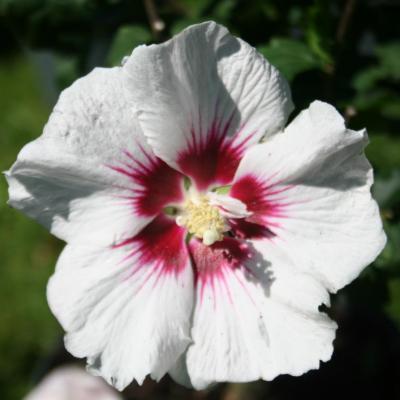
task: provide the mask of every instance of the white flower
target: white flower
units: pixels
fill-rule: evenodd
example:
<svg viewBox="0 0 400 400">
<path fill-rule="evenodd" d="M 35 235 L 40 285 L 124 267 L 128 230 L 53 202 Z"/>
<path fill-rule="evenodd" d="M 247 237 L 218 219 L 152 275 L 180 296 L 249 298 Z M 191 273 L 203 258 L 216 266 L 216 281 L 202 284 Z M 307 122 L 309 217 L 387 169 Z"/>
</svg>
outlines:
<svg viewBox="0 0 400 400">
<path fill-rule="evenodd" d="M 23 400 L 122 400 L 119 394 L 109 387 L 101 378 L 92 376 L 82 369 L 76 366 L 66 366 L 55 369 L 44 378 L 42 382 L 31 391 Z"/>
<path fill-rule="evenodd" d="M 66 331 L 65 345 L 76 357 L 87 357 L 89 368 L 121 390 L 134 379 L 141 383 L 148 373 L 157 381 L 168 372 L 178 382 L 201 389 L 214 382 L 270 380 L 281 374 L 299 375 L 330 359 L 336 324 L 317 308 L 322 304 L 329 305 L 329 295 L 353 280 L 382 250 L 385 240 L 377 206 L 371 196 L 372 170 L 362 151 L 367 141 L 366 132 L 347 130 L 340 115 L 328 104 L 316 101 L 284 129 L 292 105 L 288 86 L 277 70 L 245 42 L 230 35 L 225 28 L 211 22 L 193 26 L 162 45 L 138 46 L 122 67 L 95 70 L 63 92 L 41 137 L 24 147 L 7 176 L 10 186 L 10 204 L 38 220 L 67 243 L 47 288 L 50 307 Z"/>
</svg>

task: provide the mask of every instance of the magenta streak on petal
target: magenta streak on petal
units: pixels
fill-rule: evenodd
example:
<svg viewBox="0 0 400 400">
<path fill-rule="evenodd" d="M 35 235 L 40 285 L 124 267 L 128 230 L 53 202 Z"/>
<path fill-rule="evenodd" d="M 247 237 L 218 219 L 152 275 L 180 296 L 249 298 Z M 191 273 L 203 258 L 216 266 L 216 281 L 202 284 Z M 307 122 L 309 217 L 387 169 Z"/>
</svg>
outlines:
<svg viewBox="0 0 400 400">
<path fill-rule="evenodd" d="M 234 183 L 229 194 L 246 204 L 248 210 L 253 212 L 253 215 L 245 221 L 231 222 L 233 229 L 237 231 L 238 236 L 244 238 L 260 238 L 264 236 L 269 237 L 276 235 L 276 228 L 281 228 L 282 226 L 278 219 L 288 218 L 287 207 L 294 202 L 288 202 L 283 194 L 295 187 L 292 185 L 282 185 L 278 182 L 273 183 L 267 182 L 263 182 L 259 179 L 249 174 L 242 177 Z M 257 224 L 261 225 L 269 231 L 263 233 L 262 228 L 258 228 Z M 283 195 L 279 197 L 276 195 Z"/>
<path fill-rule="evenodd" d="M 142 146 L 139 146 L 141 154 L 146 159 L 142 161 L 127 151 L 122 152 L 127 160 L 119 166 L 110 166 L 111 169 L 128 177 L 133 182 L 132 195 L 123 197 L 132 203 L 135 214 L 146 217 L 157 215 L 167 204 L 181 202 L 183 198 L 182 174 L 174 170 L 160 159 L 146 151 Z"/>
<path fill-rule="evenodd" d="M 123 261 L 128 262 L 132 261 L 132 269 L 127 279 L 132 277 L 137 273 L 145 268 L 147 269 L 148 273 L 143 284 L 147 282 L 150 277 L 156 277 L 154 285 L 163 276 L 173 274 L 177 275 L 185 269 L 189 262 L 189 256 L 185 242 L 185 230 L 177 225 L 174 220 L 162 214 L 160 214 L 137 235 L 113 246 L 115 248 L 128 247 L 128 254 Z"/>
<path fill-rule="evenodd" d="M 233 273 L 237 269 L 243 269 L 251 273 L 244 265 L 245 261 L 252 257 L 252 253 L 247 244 L 232 238 L 224 238 L 224 240 L 217 242 L 211 246 L 207 246 L 195 238 L 189 243 L 189 247 L 195 271 L 195 283 L 199 291 L 200 297 L 200 302 L 204 302 L 205 290 L 207 287 L 211 288 L 215 308 L 216 305 L 217 295 L 217 282 L 223 286 L 231 304 L 233 303 L 232 295 L 226 278 L 228 274 Z"/>
<path fill-rule="evenodd" d="M 242 140 L 239 139 L 239 132 L 234 136 L 227 136 L 231 127 L 232 117 L 221 127 L 221 123 L 215 120 L 211 125 L 206 135 L 202 135 L 201 132 L 196 132 L 194 128 L 191 129 L 189 142 L 186 149 L 178 155 L 178 164 L 183 173 L 193 179 L 196 185 L 198 190 L 205 190 L 211 185 L 216 184 L 223 185 L 231 182 L 241 158 L 251 139 L 255 133 L 250 134 Z"/>
<path fill-rule="evenodd" d="M 272 238 L 276 235 L 268 228 L 262 225 L 255 223 L 246 221 L 245 219 L 230 219 L 229 222 L 235 237 L 242 239 L 267 239 Z"/>
</svg>

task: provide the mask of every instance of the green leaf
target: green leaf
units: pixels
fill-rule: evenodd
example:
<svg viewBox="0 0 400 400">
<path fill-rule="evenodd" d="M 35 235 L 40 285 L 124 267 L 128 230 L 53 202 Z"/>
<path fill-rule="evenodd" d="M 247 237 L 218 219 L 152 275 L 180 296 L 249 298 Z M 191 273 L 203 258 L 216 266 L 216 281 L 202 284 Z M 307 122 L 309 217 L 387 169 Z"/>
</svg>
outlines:
<svg viewBox="0 0 400 400">
<path fill-rule="evenodd" d="M 310 48 L 314 53 L 325 65 L 333 65 L 332 49 L 333 45 L 332 35 L 333 37 L 333 27 L 331 15 L 329 12 L 329 8 L 324 0 L 316 0 L 314 4 L 308 9 L 308 22 L 306 28 L 306 36 L 307 42 Z"/>
<path fill-rule="evenodd" d="M 378 268 L 388 271 L 398 276 L 399 276 L 398 266 L 400 262 L 400 225 L 397 223 L 389 223 L 386 221 L 384 221 L 384 230 L 387 236 L 387 242 L 385 247 L 382 252 L 374 263 Z"/>
<path fill-rule="evenodd" d="M 279 69 L 286 78 L 290 81 L 298 74 L 309 70 L 322 68 L 323 64 L 318 59 L 311 51 L 309 47 L 302 42 L 296 40 L 283 38 L 273 38 L 268 45 L 259 47 L 258 50 L 275 66 Z"/>
<path fill-rule="evenodd" d="M 388 172 L 393 169 L 400 169 L 400 138 L 392 136 L 382 133 L 372 133 L 369 135 L 370 143 L 366 149 L 366 153 L 368 158 L 374 166 L 384 172 Z"/>
<path fill-rule="evenodd" d="M 400 80 L 400 42 L 396 41 L 383 45 L 377 47 L 376 52 L 377 55 L 380 60 L 382 67 L 385 71 L 388 77 L 390 77 L 396 80 Z"/>
<path fill-rule="evenodd" d="M 395 91 L 380 85 L 382 86 L 377 86 L 373 89 L 369 91 L 359 91 L 352 101 L 352 105 L 359 111 L 371 111 L 380 114 L 380 117 L 384 117 L 392 119 L 400 119 L 400 101 L 399 97 Z"/>
<path fill-rule="evenodd" d="M 71 56 L 63 56 L 62 54 L 58 54 L 54 57 L 56 77 L 57 87 L 63 89 L 71 85 L 79 76 L 78 63 L 78 58 Z"/>
<path fill-rule="evenodd" d="M 385 76 L 385 71 L 380 67 L 372 67 L 361 71 L 361 72 L 356 75 L 353 81 L 353 86 L 356 90 L 361 91 L 365 91 L 370 89 L 374 87 L 377 81 L 381 79 Z"/>
<path fill-rule="evenodd" d="M 179 5 L 184 9 L 185 13 L 189 19 L 193 19 L 200 18 L 204 13 L 207 8 L 211 5 L 212 1 L 213 0 L 179 0 Z"/>
<path fill-rule="evenodd" d="M 399 96 L 394 95 L 387 99 L 388 100 L 384 106 L 381 110 L 382 115 L 387 118 L 396 119 L 400 119 L 400 100 Z"/>
<path fill-rule="evenodd" d="M 107 64 L 112 66 L 119 65 L 124 57 L 130 55 L 135 47 L 141 44 L 148 43 L 151 39 L 151 34 L 149 30 L 139 25 L 129 25 L 120 27 L 114 38 L 107 60 Z"/>
<path fill-rule="evenodd" d="M 386 313 L 395 321 L 398 326 L 400 326 L 400 279 L 390 279 L 388 282 L 389 297 L 389 301 L 385 308 Z"/>
<path fill-rule="evenodd" d="M 206 19 L 197 18 L 197 17 L 195 18 L 189 18 L 179 19 L 172 25 L 170 29 L 171 35 L 175 35 L 179 33 L 189 26 L 195 24 L 206 21 Z"/>
<path fill-rule="evenodd" d="M 387 208 L 392 207 L 400 203 L 400 169 L 392 171 L 391 175 L 387 178 L 377 177 L 374 184 L 373 189 L 374 198 L 377 200 L 381 208 Z"/>
<path fill-rule="evenodd" d="M 353 87 L 358 91 L 365 92 L 370 91 L 382 80 L 392 80 L 396 81 L 400 80 L 400 42 L 392 42 L 387 44 L 378 46 L 375 51 L 376 56 L 378 59 L 378 65 L 367 68 L 358 73 L 353 80 Z"/>
<path fill-rule="evenodd" d="M 212 12 L 212 16 L 217 22 L 222 23 L 227 23 L 227 22 L 232 14 L 234 7 L 236 6 L 237 0 L 222 0 L 222 1 L 218 3 L 215 7 Z"/>
<path fill-rule="evenodd" d="M 0 318 L 0 399 L 20 399 L 25 396 L 32 379 L 32 368 L 26 368 L 29 363 L 34 364 L 52 351 L 60 330 L 50 313 L 44 295 L 47 281 L 54 268 L 59 246 L 44 229 L 15 210 L 6 205 L 7 195 L 7 184 L 4 178 L 0 179 L 0 238 L 2 263 L 0 285 L 0 302 L 3 306 Z M 44 86 L 27 58 L 5 59 L 0 64 L 0 107 L 2 111 L 2 121 L 0 125 L 0 169 L 3 171 L 9 168 L 23 145 L 39 136 L 48 117 L 50 110 L 45 102 L 42 90 Z"/>
</svg>

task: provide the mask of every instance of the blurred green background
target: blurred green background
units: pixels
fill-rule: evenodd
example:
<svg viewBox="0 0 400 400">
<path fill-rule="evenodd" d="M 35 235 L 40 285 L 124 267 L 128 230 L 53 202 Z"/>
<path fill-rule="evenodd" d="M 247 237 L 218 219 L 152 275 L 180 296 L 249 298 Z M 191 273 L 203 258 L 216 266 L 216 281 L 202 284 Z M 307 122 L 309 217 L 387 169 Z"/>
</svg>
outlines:
<svg viewBox="0 0 400 400">
<path fill-rule="evenodd" d="M 259 49 L 290 81 L 297 113 L 315 99 L 326 100 L 339 108 L 353 129 L 368 128 L 370 143 L 367 154 L 375 169 L 374 194 L 380 205 L 389 242 L 380 257 L 359 279 L 335 295 L 330 313 L 340 324 L 332 361 L 300 378 L 282 376 L 271 383 L 235 384 L 220 385 L 210 391 L 197 393 L 182 389 L 166 378 L 158 385 L 147 382 L 144 388 L 131 387 L 124 394 L 126 399 L 161 398 L 224 399 L 228 400 L 257 399 L 331 399 L 337 398 L 400 399 L 400 27 L 400 2 L 394 0 L 294 1 L 274 0 L 167 0 L 163 1 L 131 0 L 0 0 L 0 167 L 3 171 L 9 168 L 23 145 L 40 134 L 60 91 L 96 66 L 115 66 L 139 44 L 163 41 L 190 24 L 211 19 L 226 25 L 231 31 Z M 62 245 L 42 228 L 6 205 L 7 191 L 5 180 L 0 180 L 0 400 L 20 399 L 54 366 L 70 361 L 61 344 L 62 332 L 46 305 L 45 288 Z"/>
</svg>

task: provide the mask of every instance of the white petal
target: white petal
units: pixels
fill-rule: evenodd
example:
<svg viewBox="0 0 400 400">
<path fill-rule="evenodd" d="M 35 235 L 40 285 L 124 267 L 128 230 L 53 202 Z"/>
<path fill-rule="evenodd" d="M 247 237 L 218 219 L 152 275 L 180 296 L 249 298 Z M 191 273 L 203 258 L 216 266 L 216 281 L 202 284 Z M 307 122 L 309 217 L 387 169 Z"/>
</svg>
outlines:
<svg viewBox="0 0 400 400">
<path fill-rule="evenodd" d="M 23 400 L 122 400 L 121 396 L 101 379 L 91 375 L 81 368 L 74 366 L 64 366 L 54 370 L 47 375 L 40 384 L 31 391 Z"/>
<path fill-rule="evenodd" d="M 154 174 L 153 180 L 160 181 L 165 174 L 171 175 L 170 169 L 159 159 L 156 167 L 155 157 L 145 140 L 132 109 L 132 104 L 123 82 L 120 68 L 109 69 L 97 69 L 76 82 L 62 93 L 41 137 L 25 146 L 20 153 L 16 162 L 6 174 L 10 187 L 10 204 L 14 207 L 20 209 L 47 227 L 57 236 L 67 241 L 82 240 L 109 244 L 138 231 L 154 217 L 165 202 L 165 196 L 152 187 L 159 186 L 157 181 L 149 186 L 150 177 L 146 175 L 147 182 L 132 175 L 133 170 L 144 175 Z M 151 199 L 160 198 L 158 210 L 143 209 L 142 204 L 149 204 L 148 192 L 152 188 Z M 179 192 L 178 173 L 175 172 L 173 189 L 169 183 L 166 193 Z M 151 167 L 154 171 L 140 170 L 139 164 Z"/>
<path fill-rule="evenodd" d="M 134 379 L 140 384 L 148 374 L 158 381 L 171 368 L 190 342 L 190 322 L 193 298 L 193 280 L 192 271 L 184 240 L 185 235 L 184 230 L 176 226 L 173 221 L 158 217 L 137 236 L 112 248 L 100 248 L 84 245 L 67 245 L 58 262 L 56 271 L 48 284 L 48 299 L 51 309 L 67 332 L 65 343 L 68 350 L 76 357 L 87 357 L 90 370 L 121 390 Z"/>
<path fill-rule="evenodd" d="M 270 252 L 263 254 L 254 251 L 250 244 L 246 245 L 237 241 L 235 246 L 240 246 L 240 250 L 235 250 L 232 246 L 216 248 L 199 248 L 198 244 L 192 245 L 192 256 L 198 271 L 196 302 L 192 332 L 193 344 L 188 347 L 186 363 L 191 382 L 196 389 L 206 388 L 210 383 L 227 381 L 242 382 L 253 381 L 258 379 L 271 380 L 280 374 L 300 375 L 311 369 L 319 368 L 320 360 L 325 361 L 330 359 L 333 350 L 332 343 L 337 325 L 317 309 L 320 304 L 329 302 L 328 292 L 317 281 L 306 275 L 298 273 L 288 263 L 287 257 L 272 247 Z M 219 250 L 223 250 L 231 256 L 225 257 L 218 255 Z"/>
<path fill-rule="evenodd" d="M 276 135 L 267 142 L 256 146 L 248 151 L 240 165 L 230 194 L 243 201 L 253 213 L 249 220 L 266 226 L 272 233 L 274 244 L 280 247 L 290 256 L 297 268 L 317 278 L 333 293 L 357 277 L 361 270 L 375 259 L 384 246 L 386 240 L 376 202 L 371 198 L 370 189 L 373 179 L 371 167 L 363 154 L 363 149 L 367 141 L 366 132 L 346 130 L 343 120 L 333 107 L 321 102 L 314 102 L 309 109 L 302 112 L 280 135 Z"/>
<path fill-rule="evenodd" d="M 168 372 L 168 373 L 174 381 L 187 388 L 192 389 L 193 389 L 187 369 L 186 362 L 186 352 L 181 355 L 177 361 Z"/>
<path fill-rule="evenodd" d="M 224 195 L 212 192 L 209 192 L 207 195 L 211 205 L 219 207 L 221 213 L 224 217 L 229 218 L 245 218 L 251 216 L 252 213 L 247 210 L 247 205 L 237 199 L 227 195 Z"/>
<path fill-rule="evenodd" d="M 283 127 L 292 108 L 289 89 L 285 80 L 256 50 L 243 41 L 229 34 L 226 28 L 211 21 L 190 27 L 164 44 L 137 47 L 123 67 L 136 102 L 139 120 L 144 132 L 156 154 L 169 164 L 193 178 L 198 188 L 203 189 L 216 182 L 220 184 L 229 183 L 242 153 L 250 145 L 258 142 L 263 135 L 271 135 Z"/>
</svg>

